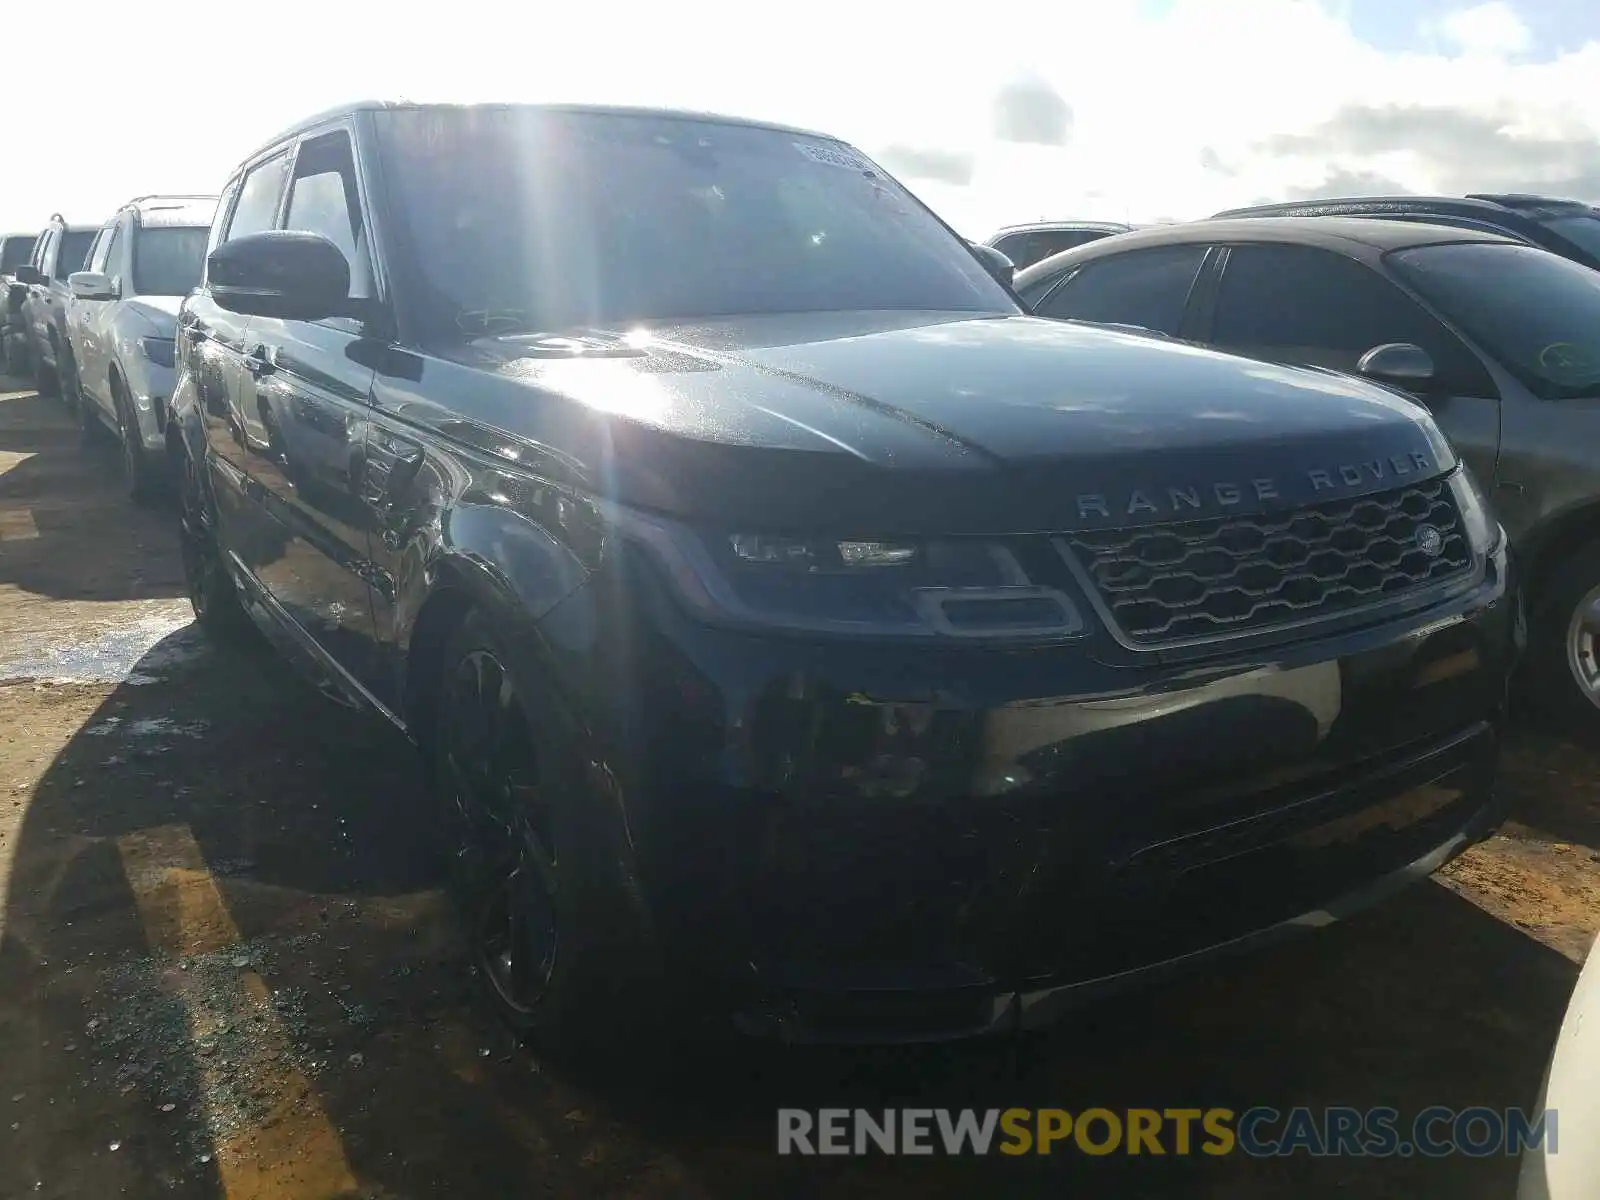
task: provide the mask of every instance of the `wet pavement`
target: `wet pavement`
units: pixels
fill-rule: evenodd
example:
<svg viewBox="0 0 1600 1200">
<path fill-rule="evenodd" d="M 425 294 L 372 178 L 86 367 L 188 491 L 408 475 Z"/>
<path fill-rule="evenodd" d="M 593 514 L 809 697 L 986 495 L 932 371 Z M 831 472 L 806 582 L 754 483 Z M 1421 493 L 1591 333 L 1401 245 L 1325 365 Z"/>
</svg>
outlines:
<svg viewBox="0 0 1600 1200">
<path fill-rule="evenodd" d="M 296 680 L 265 650 L 215 653 L 188 622 L 170 512 L 134 510 L 117 490 L 113 455 L 85 447 L 60 407 L 0 380 L 0 1106 L 0 1196 L 311 1198 L 358 1197 L 958 1197 L 1134 1194 L 1145 1196 L 1509 1196 L 1517 1165 L 1508 1159 L 1335 1159 L 1055 1154 L 1014 1160 L 784 1159 L 774 1153 L 777 1106 L 1113 1107 L 1352 1105 L 1530 1105 L 1579 963 L 1600 919 L 1600 756 L 1523 724 L 1507 763 L 1516 816 L 1503 834 L 1381 909 L 1288 946 L 1082 1012 L 1060 1031 L 1015 1045 L 867 1052 L 791 1052 L 736 1043 L 609 1077 L 571 1075 L 517 1047 L 478 1009 L 426 837 L 414 758 L 390 728 L 339 708 Z"/>
</svg>

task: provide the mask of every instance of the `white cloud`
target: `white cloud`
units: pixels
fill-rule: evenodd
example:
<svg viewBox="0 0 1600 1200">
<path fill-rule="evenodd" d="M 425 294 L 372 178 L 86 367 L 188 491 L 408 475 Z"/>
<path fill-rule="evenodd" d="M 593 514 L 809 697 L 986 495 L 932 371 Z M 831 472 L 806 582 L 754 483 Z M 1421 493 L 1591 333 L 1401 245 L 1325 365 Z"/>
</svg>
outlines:
<svg viewBox="0 0 1600 1200">
<path fill-rule="evenodd" d="M 1485 3 L 1450 13 L 1437 21 L 1425 23 L 1424 29 L 1439 36 L 1465 54 L 1477 56 L 1510 56 L 1524 53 L 1532 47 L 1533 33 L 1519 15 L 1503 0 L 1491 0 Z"/>
<path fill-rule="evenodd" d="M 1414 191 L 1583 184 L 1600 131 L 1600 15 L 1590 44 L 1551 61 L 1532 61 L 1525 28 L 1513 10 L 1495 3 L 1457 13 L 1412 53 L 1386 53 L 1356 38 L 1336 0 L 1174 0 L 1161 11 L 1142 3 L 1061 4 L 1058 0 L 998 0 L 972 21 L 936 19 L 911 0 L 811 0 L 782 11 L 719 0 L 616 0 L 600 19 L 592 6 L 528 6 L 514 0 L 465 0 L 413 10 L 307 0 L 206 8 L 204 20 L 126 20 L 126 6 L 109 0 L 74 6 L 77 45 L 115 26 L 119 71 L 79 70 L 50 6 L 27 3 L 7 7 L 6 45 L 52 48 L 7 58 L 7 84 L 35 116 L 8 126 L 0 228 L 37 228 L 54 208 L 93 219 L 140 191 L 217 189 L 234 163 L 277 128 L 332 104 L 367 97 L 609 101 L 719 110 L 825 129 L 924 177 L 906 180 L 963 232 L 981 236 L 1000 223 L 1050 216 L 1144 220 L 1196 216 L 1270 196 L 1384 180 Z M 1031 140 L 1015 141 L 1018 95 L 1034 97 L 1021 127 Z M 994 42 L 989 30 L 1024 31 Z"/>
</svg>

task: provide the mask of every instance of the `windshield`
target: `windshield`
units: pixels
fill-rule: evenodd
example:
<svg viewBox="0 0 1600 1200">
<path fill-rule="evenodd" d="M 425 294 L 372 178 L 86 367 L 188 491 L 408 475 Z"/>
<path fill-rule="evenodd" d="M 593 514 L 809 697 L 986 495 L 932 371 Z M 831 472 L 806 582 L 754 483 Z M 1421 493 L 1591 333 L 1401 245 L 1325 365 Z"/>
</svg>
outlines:
<svg viewBox="0 0 1600 1200">
<path fill-rule="evenodd" d="M 891 309 L 1015 312 L 1017 306 L 959 241 L 883 171 L 840 143 L 773 130 L 652 115 L 579 113 L 507 108 L 421 109 L 386 112 L 377 118 L 383 165 L 399 217 L 399 235 L 428 333 L 458 336 L 617 325 L 637 321 L 788 312 Z"/>
<path fill-rule="evenodd" d="M 1600 216 L 1580 214 L 1543 219 L 1541 223 L 1548 229 L 1575 245 L 1595 260 L 1600 261 Z"/>
<path fill-rule="evenodd" d="M 29 260 L 35 243 L 35 239 L 23 236 L 5 239 L 0 248 L 0 272 L 8 273 Z"/>
<path fill-rule="evenodd" d="M 97 234 L 93 229 L 84 231 L 68 231 L 63 233 L 55 264 L 54 278 L 64 280 L 72 273 L 83 269 L 87 253 Z"/>
<path fill-rule="evenodd" d="M 208 226 L 143 228 L 135 240 L 132 270 L 133 292 L 140 295 L 185 296 L 199 284 L 209 231 Z"/>
<path fill-rule="evenodd" d="M 1492 243 L 1424 246 L 1392 254 L 1389 260 L 1400 276 L 1538 395 L 1548 399 L 1600 395 L 1600 272 L 1535 247 Z"/>
</svg>

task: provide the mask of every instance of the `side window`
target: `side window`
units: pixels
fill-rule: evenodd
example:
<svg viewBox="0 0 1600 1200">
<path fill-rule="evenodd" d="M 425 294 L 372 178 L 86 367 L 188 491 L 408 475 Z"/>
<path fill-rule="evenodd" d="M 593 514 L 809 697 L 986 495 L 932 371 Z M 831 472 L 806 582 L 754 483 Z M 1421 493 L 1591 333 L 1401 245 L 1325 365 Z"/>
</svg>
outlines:
<svg viewBox="0 0 1600 1200">
<path fill-rule="evenodd" d="M 126 243 L 123 233 L 124 225 L 119 221 L 110 231 L 101 252 L 101 263 L 93 269 L 114 277 L 121 273 L 122 250 Z"/>
<path fill-rule="evenodd" d="M 1208 247 L 1198 244 L 1152 248 L 1091 261 L 1041 302 L 1036 310 L 1039 315 L 1060 319 L 1129 324 L 1176 336 L 1180 331 L 1190 292 Z"/>
<path fill-rule="evenodd" d="M 995 247 L 1010 258 L 1018 271 L 1053 255 L 1097 239 L 1102 235 L 1095 231 L 1073 230 L 1037 230 L 1008 235 L 1001 239 Z"/>
<path fill-rule="evenodd" d="M 1401 342 L 1416 344 L 1433 356 L 1439 374 L 1457 394 L 1496 395 L 1494 386 L 1484 367 L 1452 333 L 1391 282 L 1363 265 L 1333 252 L 1301 246 L 1252 245 L 1232 247 L 1216 296 L 1213 342 L 1218 347 L 1265 359 L 1322 366 L 1353 373 L 1362 355 L 1379 344 Z"/>
<path fill-rule="evenodd" d="M 246 174 L 224 240 L 228 240 L 249 234 L 267 231 L 275 228 L 279 204 L 289 167 L 289 154 L 285 151 L 253 168 Z"/>
<path fill-rule="evenodd" d="M 1031 310 L 1035 309 L 1039 301 L 1071 271 L 1057 269 L 1034 281 L 1024 288 L 1017 288 L 1018 295 L 1025 306 Z"/>
<path fill-rule="evenodd" d="M 241 182 L 240 178 L 233 178 L 225 187 L 219 196 L 206 246 L 207 255 L 223 242 L 225 225 L 231 220 L 231 211 L 234 199 L 238 192 Z"/>
<path fill-rule="evenodd" d="M 349 134 L 341 131 L 310 139 L 301 145 L 296 161 L 285 228 L 316 233 L 328 238 L 341 250 L 350 266 L 350 297 L 368 299 L 371 295 L 371 269 Z"/>
<path fill-rule="evenodd" d="M 113 222 L 104 227 L 97 236 L 85 263 L 84 270 L 100 273 L 111 273 L 108 265 L 112 248 L 115 242 L 118 223 L 114 218 Z"/>
</svg>

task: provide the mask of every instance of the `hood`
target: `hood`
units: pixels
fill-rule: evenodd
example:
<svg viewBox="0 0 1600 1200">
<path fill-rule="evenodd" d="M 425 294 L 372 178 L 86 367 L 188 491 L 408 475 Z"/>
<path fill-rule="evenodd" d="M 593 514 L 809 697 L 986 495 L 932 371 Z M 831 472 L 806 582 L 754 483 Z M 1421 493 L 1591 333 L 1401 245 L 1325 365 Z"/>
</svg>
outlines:
<svg viewBox="0 0 1600 1200">
<path fill-rule="evenodd" d="M 152 336 L 175 337 L 176 320 L 183 301 L 183 297 L 140 295 L 127 299 L 126 308 L 137 313 L 152 326 Z"/>
<path fill-rule="evenodd" d="M 1031 532 L 1129 525 L 1309 503 L 1389 489 L 1455 465 L 1448 446 L 1424 410 L 1396 393 L 1338 374 L 1279 367 L 1153 337 L 1024 316 L 829 313 L 653 327 L 643 334 L 485 339 L 452 353 L 457 364 L 519 390 L 485 386 L 459 407 L 540 451 L 555 450 L 581 486 L 676 515 L 724 518 L 734 512 L 760 530 L 828 525 L 887 533 Z"/>
</svg>

